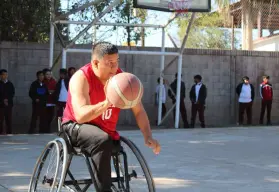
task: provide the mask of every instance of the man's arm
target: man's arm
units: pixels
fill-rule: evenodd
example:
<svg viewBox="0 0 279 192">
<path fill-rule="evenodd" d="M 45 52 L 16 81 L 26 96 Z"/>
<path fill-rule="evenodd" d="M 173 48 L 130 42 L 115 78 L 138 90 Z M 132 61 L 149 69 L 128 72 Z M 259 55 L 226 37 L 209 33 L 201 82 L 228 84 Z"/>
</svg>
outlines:
<svg viewBox="0 0 279 192">
<path fill-rule="evenodd" d="M 251 96 L 252 101 L 254 101 L 255 94 L 255 90 L 253 85 L 251 83 L 251 93 L 252 91 Z"/>
<path fill-rule="evenodd" d="M 272 99 L 273 101 L 273 89 L 272 84 L 270 84 L 271 88 L 271 93 Z"/>
<path fill-rule="evenodd" d="M 190 93 L 189 91 L 189 95 L 190 101 L 194 103 L 195 102 L 194 99 L 194 86 L 195 86 L 194 84 L 191 88 Z"/>
<path fill-rule="evenodd" d="M 34 84 L 33 82 L 30 86 L 29 93 L 29 97 L 33 100 L 35 101 L 36 98 L 35 97 L 34 88 L 35 90 L 34 85 Z"/>
<path fill-rule="evenodd" d="M 237 88 L 236 86 L 236 92 L 239 97 L 241 91 L 240 88 L 241 84 L 238 84 Z"/>
<path fill-rule="evenodd" d="M 151 132 L 149 120 L 145 110 L 141 102 L 139 104 L 132 108 L 132 110 L 136 119 L 137 123 L 143 134 L 145 141 L 146 141 L 150 138 L 152 138 L 152 134 Z"/>
<path fill-rule="evenodd" d="M 100 102 L 95 105 L 90 105 L 89 89 L 89 85 L 86 78 L 83 73 L 82 71 L 77 71 L 72 77 L 72 78 L 70 82 L 69 87 L 71 94 L 72 101 L 72 105 L 76 121 L 81 124 L 81 123 L 85 123 L 91 121 L 91 120 L 96 118 L 99 116 L 109 107 L 110 103 L 106 100 Z"/>
<path fill-rule="evenodd" d="M 14 98 L 15 94 L 15 88 L 12 82 L 11 85 L 11 97 Z"/>
<path fill-rule="evenodd" d="M 204 85 L 205 96 L 204 100 L 206 100 L 207 96 L 207 87 Z"/>
<path fill-rule="evenodd" d="M 132 108 L 132 110 L 136 119 L 138 125 L 141 130 L 142 133 L 144 137 L 145 143 L 148 146 L 152 148 L 153 148 L 154 153 L 157 154 L 160 152 L 160 144 L 155 140 L 153 140 L 150 125 L 149 120 L 145 110 L 141 102 L 139 104 Z"/>
<path fill-rule="evenodd" d="M 260 89 L 259 90 L 261 99 L 263 99 L 262 90 L 263 88 L 261 83 L 260 85 Z"/>
</svg>

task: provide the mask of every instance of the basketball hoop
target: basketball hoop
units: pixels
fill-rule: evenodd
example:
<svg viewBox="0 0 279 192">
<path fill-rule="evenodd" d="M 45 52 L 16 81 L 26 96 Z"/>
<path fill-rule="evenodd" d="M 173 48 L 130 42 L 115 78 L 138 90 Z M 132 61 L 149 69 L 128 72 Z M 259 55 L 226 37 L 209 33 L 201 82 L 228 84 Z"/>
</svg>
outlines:
<svg viewBox="0 0 279 192">
<path fill-rule="evenodd" d="M 170 10 L 175 11 L 178 15 L 180 17 L 186 17 L 188 16 L 187 14 L 190 7 L 191 9 L 191 6 L 192 0 L 169 0 L 168 7 Z"/>
</svg>

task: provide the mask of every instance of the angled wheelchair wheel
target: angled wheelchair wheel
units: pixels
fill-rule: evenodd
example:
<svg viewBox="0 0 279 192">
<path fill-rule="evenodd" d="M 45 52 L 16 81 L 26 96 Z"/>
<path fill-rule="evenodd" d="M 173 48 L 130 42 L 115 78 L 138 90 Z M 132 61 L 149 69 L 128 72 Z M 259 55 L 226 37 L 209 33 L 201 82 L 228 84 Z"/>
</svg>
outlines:
<svg viewBox="0 0 279 192">
<path fill-rule="evenodd" d="M 43 151 L 37 161 L 33 172 L 29 186 L 29 192 L 41 191 L 50 192 L 60 192 L 63 184 L 66 172 L 67 159 L 68 157 L 66 145 L 63 139 L 59 138 L 49 142 L 45 147 Z"/>
<path fill-rule="evenodd" d="M 140 151 L 134 143 L 125 137 L 121 137 L 120 140 L 121 145 L 121 149 L 118 155 L 113 157 L 113 161 L 115 173 L 115 180 L 113 176 L 113 181 L 114 187 L 119 189 L 119 191 L 128 192 L 135 192 L 133 191 L 142 192 L 155 192 L 155 186 L 150 169 L 149 168 L 146 161 Z"/>
</svg>

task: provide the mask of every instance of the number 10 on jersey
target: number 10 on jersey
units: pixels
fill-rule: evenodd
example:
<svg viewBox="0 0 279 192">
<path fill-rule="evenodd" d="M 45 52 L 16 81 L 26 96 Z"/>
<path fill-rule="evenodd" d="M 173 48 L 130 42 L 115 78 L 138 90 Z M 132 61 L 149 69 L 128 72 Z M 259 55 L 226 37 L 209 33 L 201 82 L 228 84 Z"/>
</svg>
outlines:
<svg viewBox="0 0 279 192">
<path fill-rule="evenodd" d="M 102 113 L 102 120 L 106 120 L 110 119 L 110 118 L 112 114 L 112 109 L 108 109 Z"/>
</svg>

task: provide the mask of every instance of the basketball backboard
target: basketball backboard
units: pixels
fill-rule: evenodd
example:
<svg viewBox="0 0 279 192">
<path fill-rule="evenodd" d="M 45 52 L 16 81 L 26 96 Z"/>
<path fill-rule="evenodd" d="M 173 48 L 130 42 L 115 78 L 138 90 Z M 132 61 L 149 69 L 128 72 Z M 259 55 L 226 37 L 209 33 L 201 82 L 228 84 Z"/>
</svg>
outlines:
<svg viewBox="0 0 279 192">
<path fill-rule="evenodd" d="M 178 7 L 184 2 L 190 2 L 186 4 L 189 6 L 188 11 L 189 12 L 210 12 L 211 8 L 211 0 L 134 0 L 134 8 L 140 8 L 154 10 L 170 12 L 172 12 L 176 11 L 173 7 L 174 5 L 178 5 Z"/>
</svg>

